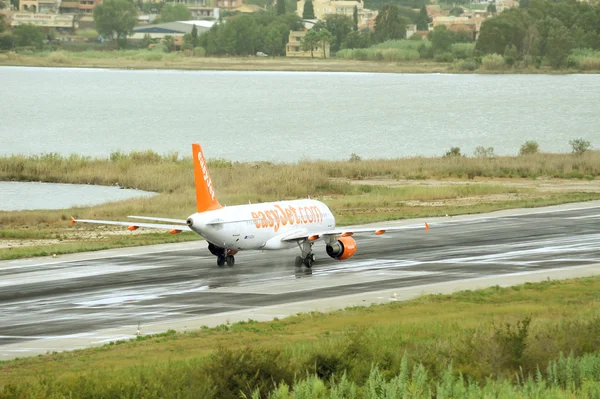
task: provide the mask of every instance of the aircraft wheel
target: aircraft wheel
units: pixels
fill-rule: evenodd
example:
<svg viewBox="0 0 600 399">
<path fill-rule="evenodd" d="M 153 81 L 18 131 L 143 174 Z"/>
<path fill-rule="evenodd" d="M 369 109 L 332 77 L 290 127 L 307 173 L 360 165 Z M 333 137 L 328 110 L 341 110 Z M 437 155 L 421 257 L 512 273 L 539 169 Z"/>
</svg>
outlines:
<svg viewBox="0 0 600 399">
<path fill-rule="evenodd" d="M 308 269 L 312 268 L 314 262 L 313 258 L 314 257 L 309 255 L 308 257 L 304 259 L 304 264 Z"/>
<path fill-rule="evenodd" d="M 225 265 L 226 259 L 224 255 L 218 255 L 217 258 L 217 264 L 219 267 L 223 267 Z"/>
<path fill-rule="evenodd" d="M 229 267 L 233 267 L 235 263 L 235 259 L 233 255 L 227 255 L 226 260 L 227 266 Z"/>
</svg>

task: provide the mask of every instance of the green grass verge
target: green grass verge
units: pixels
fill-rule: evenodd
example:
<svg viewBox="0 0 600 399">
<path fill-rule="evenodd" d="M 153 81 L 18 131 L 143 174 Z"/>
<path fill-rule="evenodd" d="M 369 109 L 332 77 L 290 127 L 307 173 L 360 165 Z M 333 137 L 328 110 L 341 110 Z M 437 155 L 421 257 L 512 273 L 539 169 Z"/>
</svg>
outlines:
<svg viewBox="0 0 600 399">
<path fill-rule="evenodd" d="M 291 397 L 276 392 L 287 389 L 299 393 L 315 387 L 329 395 L 343 384 L 354 387 L 357 397 L 383 397 L 382 389 L 392 383 L 402 392 L 412 389 L 413 397 L 483 397 L 513 397 L 597 397 L 600 373 L 600 277 L 529 284 L 507 288 L 494 287 L 478 291 L 466 291 L 451 295 L 427 295 L 411 301 L 366 307 L 355 307 L 326 314 L 313 312 L 264 323 L 249 321 L 181 333 L 169 332 L 89 349 L 0 362 L 0 398 L 17 397 L 175 397 L 234 398 L 259 392 L 261 397 Z M 335 397 L 312 392 L 314 396 L 292 396 L 297 397 Z M 397 393 L 388 397 L 403 397 Z"/>
</svg>

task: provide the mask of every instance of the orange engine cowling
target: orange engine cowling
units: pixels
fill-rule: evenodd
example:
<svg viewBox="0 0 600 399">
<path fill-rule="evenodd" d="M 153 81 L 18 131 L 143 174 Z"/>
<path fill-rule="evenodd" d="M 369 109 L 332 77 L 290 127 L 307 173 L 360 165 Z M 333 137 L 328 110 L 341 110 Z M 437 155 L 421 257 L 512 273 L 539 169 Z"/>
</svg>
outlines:
<svg viewBox="0 0 600 399">
<path fill-rule="evenodd" d="M 344 237 L 343 236 L 338 238 L 334 244 L 326 246 L 326 251 L 329 256 L 335 259 L 342 260 L 347 259 L 353 256 L 356 252 L 356 243 L 354 239 L 350 236 Z"/>
</svg>

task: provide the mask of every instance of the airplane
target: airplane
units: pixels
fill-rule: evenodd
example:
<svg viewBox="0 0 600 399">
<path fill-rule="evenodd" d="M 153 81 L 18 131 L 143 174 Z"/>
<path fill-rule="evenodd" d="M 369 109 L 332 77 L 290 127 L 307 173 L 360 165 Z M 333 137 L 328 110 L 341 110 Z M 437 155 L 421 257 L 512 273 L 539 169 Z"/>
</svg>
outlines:
<svg viewBox="0 0 600 399">
<path fill-rule="evenodd" d="M 296 267 L 312 268 L 315 261 L 315 256 L 312 250 L 314 243 L 321 239 L 325 242 L 327 255 L 333 259 L 346 260 L 355 255 L 357 247 L 353 234 L 370 233 L 381 235 L 389 231 L 403 230 L 411 227 L 390 227 L 336 228 L 335 218 L 330 209 L 322 202 L 308 198 L 295 200 L 229 206 L 223 207 L 217 199 L 204 154 L 199 144 L 192 144 L 193 159 L 197 212 L 191 215 L 185 220 L 181 219 L 141 216 L 127 216 L 133 219 L 154 221 L 163 223 L 156 223 L 79 219 L 71 218 L 73 225 L 77 222 L 127 226 L 130 231 L 140 228 L 166 229 L 173 234 L 184 232 L 193 232 L 204 238 L 208 243 L 208 249 L 217 259 L 218 267 L 232 267 L 235 263 L 235 256 L 239 251 L 250 250 L 276 250 L 297 247 L 301 250 L 295 261 Z M 429 226 L 425 222 L 425 230 L 429 231 Z"/>
</svg>

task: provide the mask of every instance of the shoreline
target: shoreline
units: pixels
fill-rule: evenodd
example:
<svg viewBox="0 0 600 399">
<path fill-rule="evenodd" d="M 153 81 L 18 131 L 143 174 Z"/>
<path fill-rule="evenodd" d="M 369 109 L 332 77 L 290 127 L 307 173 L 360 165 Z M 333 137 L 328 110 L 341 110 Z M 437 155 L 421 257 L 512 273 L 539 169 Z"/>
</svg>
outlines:
<svg viewBox="0 0 600 399">
<path fill-rule="evenodd" d="M 109 58 L 102 54 L 101 58 L 85 56 L 80 56 L 76 53 L 58 51 L 45 55 L 27 55 L 15 53 L 0 53 L 0 66 L 19 67 L 52 67 L 75 68 L 93 68 L 147 70 L 254 71 L 277 72 L 326 72 L 419 74 L 459 74 L 488 75 L 505 74 L 524 75 L 543 74 L 554 75 L 577 74 L 598 74 L 600 71 L 592 71 L 570 70 L 566 69 L 556 70 L 545 68 L 511 69 L 492 71 L 481 70 L 471 71 L 459 71 L 454 69 L 452 63 L 442 63 L 430 61 L 406 62 L 386 62 L 349 60 L 332 58 L 324 60 L 320 59 L 237 57 L 220 58 L 216 57 L 192 57 L 176 54 L 165 54 L 164 60 L 149 60 L 121 53 Z"/>
</svg>

